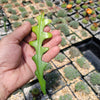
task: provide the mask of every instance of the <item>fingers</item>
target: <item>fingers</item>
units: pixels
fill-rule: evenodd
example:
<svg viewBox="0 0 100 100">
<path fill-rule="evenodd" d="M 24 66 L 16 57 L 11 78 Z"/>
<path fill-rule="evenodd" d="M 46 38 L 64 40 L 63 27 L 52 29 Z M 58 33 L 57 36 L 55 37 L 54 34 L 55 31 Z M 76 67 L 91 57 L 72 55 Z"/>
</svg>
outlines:
<svg viewBox="0 0 100 100">
<path fill-rule="evenodd" d="M 60 50 L 58 46 L 56 46 L 52 48 L 48 51 L 46 51 L 48 52 L 44 54 L 42 60 L 46 62 L 48 62 L 56 56 L 58 55 L 56 54 L 58 54 Z"/>
<path fill-rule="evenodd" d="M 31 24 L 29 22 L 25 22 L 22 26 L 18 28 L 13 32 L 6 37 L 5 40 L 11 43 L 20 43 L 29 33 L 30 35 L 31 29 Z"/>
<path fill-rule="evenodd" d="M 31 34 L 27 36 L 24 40 L 26 41 L 24 42 L 30 43 L 28 42 L 32 41 L 36 40 L 36 34 L 32 32 L 31 33 Z M 45 32 L 49 32 L 50 30 L 50 29 L 47 25 L 44 29 Z"/>
</svg>

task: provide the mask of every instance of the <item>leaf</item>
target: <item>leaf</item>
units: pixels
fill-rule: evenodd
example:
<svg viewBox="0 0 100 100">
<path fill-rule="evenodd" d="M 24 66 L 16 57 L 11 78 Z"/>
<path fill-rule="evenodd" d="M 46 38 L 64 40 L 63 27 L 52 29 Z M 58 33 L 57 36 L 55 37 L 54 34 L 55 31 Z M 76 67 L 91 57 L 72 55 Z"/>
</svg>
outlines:
<svg viewBox="0 0 100 100">
<path fill-rule="evenodd" d="M 49 19 L 44 19 L 44 14 L 42 14 L 37 17 L 38 25 L 32 27 L 32 31 L 37 35 L 37 40 L 33 41 L 30 41 L 29 44 L 33 47 L 35 48 L 36 52 L 36 53 L 32 58 L 35 63 L 37 68 L 35 74 L 37 77 L 39 81 L 41 88 L 42 91 L 45 95 L 46 93 L 46 83 L 43 77 L 43 72 L 47 64 L 47 63 L 42 61 L 42 57 L 44 53 L 48 51 L 49 48 L 45 47 L 42 46 L 42 44 L 44 40 L 52 37 L 52 34 L 48 32 L 45 32 L 43 31 L 45 26 L 51 23 L 51 20 Z"/>
</svg>

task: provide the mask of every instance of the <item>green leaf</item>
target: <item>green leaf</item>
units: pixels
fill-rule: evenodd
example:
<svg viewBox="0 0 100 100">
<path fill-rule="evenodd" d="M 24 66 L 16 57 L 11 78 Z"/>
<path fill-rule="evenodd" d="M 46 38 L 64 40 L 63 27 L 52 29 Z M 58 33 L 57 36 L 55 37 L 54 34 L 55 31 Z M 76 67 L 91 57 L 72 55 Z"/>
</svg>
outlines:
<svg viewBox="0 0 100 100">
<path fill-rule="evenodd" d="M 32 27 L 32 31 L 37 35 L 37 40 L 33 41 L 30 41 L 29 44 L 33 47 L 35 48 L 36 52 L 36 53 L 32 58 L 35 63 L 37 67 L 35 74 L 37 77 L 39 81 L 41 88 L 42 91 L 45 95 L 46 93 L 46 83 L 43 77 L 43 72 L 48 63 L 42 61 L 42 55 L 46 52 L 47 52 L 49 48 L 45 47 L 42 47 L 43 42 L 44 40 L 52 37 L 52 34 L 48 32 L 45 32 L 43 31 L 45 26 L 51 23 L 51 20 L 49 19 L 44 19 L 44 14 L 42 14 L 37 17 L 38 25 Z"/>
</svg>

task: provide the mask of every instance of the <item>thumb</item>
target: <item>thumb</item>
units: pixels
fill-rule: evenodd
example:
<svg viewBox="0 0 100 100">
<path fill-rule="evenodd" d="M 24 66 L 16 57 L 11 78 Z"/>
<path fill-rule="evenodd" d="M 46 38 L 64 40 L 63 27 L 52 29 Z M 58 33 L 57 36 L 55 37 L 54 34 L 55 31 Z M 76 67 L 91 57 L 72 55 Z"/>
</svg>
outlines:
<svg viewBox="0 0 100 100">
<path fill-rule="evenodd" d="M 25 23 L 14 31 L 10 34 L 7 36 L 8 41 L 11 42 L 16 43 L 14 42 L 19 43 L 29 34 L 30 34 L 31 30 L 31 24 L 29 22 L 25 22 Z"/>
</svg>

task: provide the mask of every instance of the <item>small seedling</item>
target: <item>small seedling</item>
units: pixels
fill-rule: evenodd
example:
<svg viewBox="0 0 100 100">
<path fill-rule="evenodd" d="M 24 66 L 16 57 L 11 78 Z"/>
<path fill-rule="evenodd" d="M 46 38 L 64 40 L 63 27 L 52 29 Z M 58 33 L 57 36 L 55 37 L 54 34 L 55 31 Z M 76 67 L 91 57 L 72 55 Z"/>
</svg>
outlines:
<svg viewBox="0 0 100 100">
<path fill-rule="evenodd" d="M 63 62 L 66 57 L 64 54 L 60 53 L 54 58 L 56 61 Z"/>
<path fill-rule="evenodd" d="M 37 22 L 32 18 L 28 19 L 25 19 L 25 21 L 27 21 L 31 23 L 31 25 L 33 25 Z"/>
<path fill-rule="evenodd" d="M 88 20 L 84 18 L 83 20 L 82 18 L 82 23 L 84 24 L 88 24 Z"/>
<path fill-rule="evenodd" d="M 34 9 L 33 12 L 34 16 L 36 14 L 39 14 L 39 10 Z"/>
<path fill-rule="evenodd" d="M 78 21 L 71 21 L 69 24 L 72 28 L 77 29 L 79 25 Z"/>
<path fill-rule="evenodd" d="M 26 11 L 22 12 L 21 14 L 23 18 L 28 17 L 28 12 Z"/>
<path fill-rule="evenodd" d="M 61 45 L 63 46 L 67 45 L 66 39 L 62 37 Z"/>
<path fill-rule="evenodd" d="M 27 10 L 23 7 L 18 7 L 18 8 L 21 12 L 25 12 Z"/>
<path fill-rule="evenodd" d="M 10 4 L 8 4 L 3 7 L 7 8 L 11 8 L 13 6 Z"/>
<path fill-rule="evenodd" d="M 31 90 L 30 93 L 34 96 L 36 97 L 40 95 L 40 90 L 37 88 L 35 88 Z"/>
<path fill-rule="evenodd" d="M 30 8 L 32 11 L 36 9 L 35 8 L 34 6 L 30 6 Z"/>
<path fill-rule="evenodd" d="M 15 5 L 16 6 L 20 6 L 20 4 L 16 2 Z"/>
<path fill-rule="evenodd" d="M 35 3 L 39 3 L 41 1 L 39 0 L 34 0 Z"/>
<path fill-rule="evenodd" d="M 51 1 L 47 0 L 46 1 L 47 6 L 52 7 L 53 5 L 53 3 Z"/>
<path fill-rule="evenodd" d="M 81 34 L 83 37 L 87 37 L 87 32 L 83 30 L 81 30 Z"/>
<path fill-rule="evenodd" d="M 8 12 L 12 14 L 16 14 L 16 10 L 12 9 L 13 8 L 8 8 Z"/>
<path fill-rule="evenodd" d="M 10 19 L 14 20 L 18 20 L 19 18 L 20 17 L 16 15 L 12 15 L 11 14 Z"/>
<path fill-rule="evenodd" d="M 71 80 L 75 79 L 80 76 L 79 72 L 73 67 L 71 66 L 73 65 L 70 65 L 64 69 L 64 71 L 66 78 L 69 78 L 67 79 Z"/>
<path fill-rule="evenodd" d="M 83 1 L 81 0 L 76 0 L 76 3 L 79 4 Z"/>
<path fill-rule="evenodd" d="M 82 14 L 84 17 L 87 15 L 86 11 L 83 11 Z"/>
<path fill-rule="evenodd" d="M 57 13 L 57 17 L 66 17 L 67 16 L 67 12 L 64 10 L 59 10 Z"/>
<path fill-rule="evenodd" d="M 97 7 L 97 11 L 100 11 L 100 7 Z"/>
<path fill-rule="evenodd" d="M 87 94 L 91 93 L 90 92 L 90 91 L 87 84 L 86 84 L 82 81 L 78 82 L 75 86 L 75 91 L 78 92 L 83 92 Z"/>
<path fill-rule="evenodd" d="M 84 69 L 90 68 L 90 66 L 85 57 L 81 57 L 77 59 L 77 61 L 78 65 L 82 68 L 86 68 Z"/>
<path fill-rule="evenodd" d="M 71 56 L 70 55 L 71 58 L 78 57 L 80 55 L 80 51 L 75 47 L 71 47 L 69 51 L 69 53 Z"/>
<path fill-rule="evenodd" d="M 20 22 L 14 22 L 13 24 L 14 28 L 16 28 L 22 25 L 22 23 Z"/>
<path fill-rule="evenodd" d="M 72 100 L 72 95 L 71 94 L 67 94 L 63 96 L 61 96 L 60 95 L 59 100 Z"/>
<path fill-rule="evenodd" d="M 100 85 L 100 73 L 92 73 L 90 76 L 90 82 L 94 85 Z"/>
</svg>

